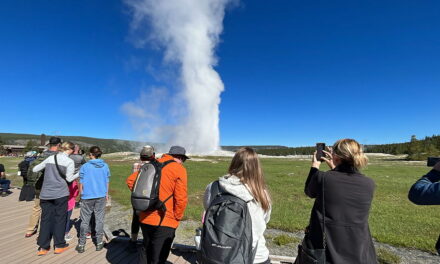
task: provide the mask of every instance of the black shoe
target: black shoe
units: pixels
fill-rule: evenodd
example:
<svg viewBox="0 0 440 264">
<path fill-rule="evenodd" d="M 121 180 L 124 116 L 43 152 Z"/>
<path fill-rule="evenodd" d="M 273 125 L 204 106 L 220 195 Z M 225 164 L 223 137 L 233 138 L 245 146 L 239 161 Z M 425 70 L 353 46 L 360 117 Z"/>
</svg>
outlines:
<svg viewBox="0 0 440 264">
<path fill-rule="evenodd" d="M 99 242 L 96 246 L 96 251 L 100 251 L 104 248 L 104 244 L 102 241 L 100 244 Z"/>
<path fill-rule="evenodd" d="M 85 251 L 85 245 L 82 245 L 78 244 L 75 249 L 78 253 L 84 253 Z"/>
</svg>

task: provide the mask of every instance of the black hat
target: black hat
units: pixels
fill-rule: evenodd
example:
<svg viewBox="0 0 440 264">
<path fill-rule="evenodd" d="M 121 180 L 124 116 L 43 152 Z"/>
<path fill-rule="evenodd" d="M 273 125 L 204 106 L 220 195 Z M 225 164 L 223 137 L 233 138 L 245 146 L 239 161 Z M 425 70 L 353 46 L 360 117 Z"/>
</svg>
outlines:
<svg viewBox="0 0 440 264">
<path fill-rule="evenodd" d="M 185 155 L 186 153 L 186 152 L 185 148 L 184 148 L 180 146 L 172 146 L 169 151 L 168 154 L 174 156 L 181 156 L 187 158 L 185 159 L 190 159 L 189 157 Z"/>
<path fill-rule="evenodd" d="M 48 146 L 49 145 L 54 145 L 61 144 L 62 142 L 62 140 L 60 138 L 56 137 L 51 137 L 49 140 Z"/>
</svg>

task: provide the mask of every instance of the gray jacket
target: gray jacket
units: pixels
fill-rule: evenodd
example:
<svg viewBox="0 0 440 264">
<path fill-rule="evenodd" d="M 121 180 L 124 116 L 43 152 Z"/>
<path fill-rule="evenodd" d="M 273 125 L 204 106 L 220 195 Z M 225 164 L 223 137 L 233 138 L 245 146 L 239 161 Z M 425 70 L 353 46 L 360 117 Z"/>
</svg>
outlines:
<svg viewBox="0 0 440 264">
<path fill-rule="evenodd" d="M 62 173 L 66 174 L 66 180 L 64 180 L 59 173 L 56 167 L 55 162 L 54 155 L 49 157 L 39 164 L 33 168 L 33 172 L 37 172 L 41 170 L 45 169 L 44 179 L 40 195 L 40 199 L 47 200 L 57 199 L 62 197 L 69 196 L 69 192 L 68 187 L 66 181 L 71 182 L 78 177 L 78 174 L 74 174 L 74 161 L 70 159 L 68 155 L 64 153 L 56 153 L 58 165 Z"/>
</svg>

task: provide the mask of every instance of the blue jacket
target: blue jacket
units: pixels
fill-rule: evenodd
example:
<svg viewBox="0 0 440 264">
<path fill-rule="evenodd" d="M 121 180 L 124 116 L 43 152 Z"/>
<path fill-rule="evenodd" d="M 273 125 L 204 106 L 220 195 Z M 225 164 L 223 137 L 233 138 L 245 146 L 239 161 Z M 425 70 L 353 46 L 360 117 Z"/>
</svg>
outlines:
<svg viewBox="0 0 440 264">
<path fill-rule="evenodd" d="M 416 182 L 411 188 L 408 195 L 409 200 L 416 204 L 421 205 L 440 205 L 440 171 L 432 170 Z"/>
<path fill-rule="evenodd" d="M 81 199 L 88 199 L 101 198 L 106 197 L 108 190 L 107 186 L 108 186 L 110 175 L 110 171 L 108 165 L 101 159 L 93 159 L 95 160 L 90 160 L 86 163 L 80 168 L 80 183 L 83 185 Z"/>
</svg>

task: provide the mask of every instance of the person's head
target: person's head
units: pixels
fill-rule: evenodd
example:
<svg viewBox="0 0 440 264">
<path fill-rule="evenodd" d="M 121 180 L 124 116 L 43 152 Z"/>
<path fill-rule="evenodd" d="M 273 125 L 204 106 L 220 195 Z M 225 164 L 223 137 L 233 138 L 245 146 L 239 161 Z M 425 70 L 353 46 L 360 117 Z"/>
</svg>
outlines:
<svg viewBox="0 0 440 264">
<path fill-rule="evenodd" d="M 79 154 L 80 148 L 81 147 L 77 144 L 75 144 L 74 150 L 73 154 Z"/>
<path fill-rule="evenodd" d="M 69 155 L 73 153 L 75 145 L 71 142 L 63 142 L 61 146 L 61 150 L 65 153 Z"/>
<path fill-rule="evenodd" d="M 155 158 L 155 154 L 153 146 L 147 145 L 143 147 L 140 153 L 140 160 L 142 161 L 146 161 L 153 160 Z"/>
<path fill-rule="evenodd" d="M 336 142 L 333 146 L 332 150 L 333 156 L 333 161 L 336 166 L 343 164 L 348 165 L 356 169 L 360 169 L 366 166 L 368 162 L 368 159 L 364 153 L 361 146 L 358 142 L 353 139 L 341 139 Z"/>
<path fill-rule="evenodd" d="M 92 159 L 97 159 L 101 157 L 102 153 L 102 152 L 98 146 L 92 146 L 89 150 L 89 158 Z"/>
<path fill-rule="evenodd" d="M 187 156 L 186 157 L 186 152 L 185 148 L 184 148 L 180 146 L 172 146 L 167 154 L 173 156 L 174 160 L 179 163 L 184 163 L 187 159 L 191 159 Z"/>
<path fill-rule="evenodd" d="M 256 152 L 251 148 L 247 147 L 243 147 L 238 150 L 235 154 L 232 160 L 228 170 L 228 174 L 237 176 L 241 182 L 248 185 L 253 196 L 255 200 L 261 204 L 263 210 L 267 211 L 270 206 L 270 199 L 266 184 L 265 185 L 264 175 L 262 170 L 260 161 Z"/>
<path fill-rule="evenodd" d="M 58 137 L 51 137 L 49 140 L 48 146 L 50 151 L 58 151 L 62 143 L 62 140 Z"/>
</svg>

